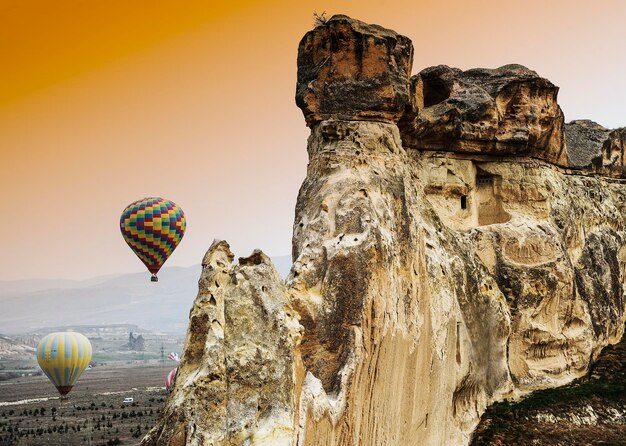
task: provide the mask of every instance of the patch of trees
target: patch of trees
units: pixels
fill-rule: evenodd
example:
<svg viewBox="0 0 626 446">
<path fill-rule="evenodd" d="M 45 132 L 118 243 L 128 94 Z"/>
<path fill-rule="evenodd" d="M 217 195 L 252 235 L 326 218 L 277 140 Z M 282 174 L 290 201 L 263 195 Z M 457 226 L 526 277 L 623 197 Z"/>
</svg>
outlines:
<svg viewBox="0 0 626 446">
<path fill-rule="evenodd" d="M 134 336 L 133 332 L 130 332 L 129 337 L 129 341 L 127 345 L 127 347 L 131 350 L 140 351 L 144 351 L 145 349 L 145 341 L 142 335 Z"/>
</svg>

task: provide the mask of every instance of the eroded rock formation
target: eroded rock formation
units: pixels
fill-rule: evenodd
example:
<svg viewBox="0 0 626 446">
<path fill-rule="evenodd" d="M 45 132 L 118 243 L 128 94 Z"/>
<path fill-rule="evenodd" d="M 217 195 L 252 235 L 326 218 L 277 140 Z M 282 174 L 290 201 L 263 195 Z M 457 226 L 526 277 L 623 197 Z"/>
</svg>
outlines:
<svg viewBox="0 0 626 446">
<path fill-rule="evenodd" d="M 225 241 L 215 241 L 203 259 L 198 295 L 190 312 L 190 322 L 184 350 L 175 380 L 175 386 L 170 395 L 160 423 L 143 441 L 149 444 L 186 445 L 241 445 L 245 444 L 290 445 L 293 431 L 295 382 L 294 369 L 297 363 L 296 348 L 300 334 L 300 327 L 289 305 L 284 283 L 268 257 L 256 250 L 249 258 L 239 258 L 239 265 L 232 265 L 234 257 Z"/>
<path fill-rule="evenodd" d="M 519 155 L 537 158 L 563 166 L 568 165 L 563 138 L 564 116 L 557 102 L 558 87 L 521 65 L 507 65 L 496 69 L 475 69 L 463 71 L 445 66 L 427 68 L 411 79 L 414 102 L 400 124 L 404 148 L 501 155 Z"/>
<path fill-rule="evenodd" d="M 326 119 L 371 120 L 395 123 L 411 99 L 409 88 L 409 80 L 413 54 L 413 49 L 410 39 L 377 25 L 368 25 L 341 15 L 336 15 L 323 26 L 319 26 L 305 35 L 300 43 L 298 53 L 298 79 L 296 93 L 296 103 L 302 110 L 308 125 L 313 126 Z"/>
<path fill-rule="evenodd" d="M 622 128 L 611 131 L 602 147 L 602 164 L 597 166 L 600 173 L 615 178 L 626 178 L 626 128 Z"/>
<path fill-rule="evenodd" d="M 466 445 L 488 403 L 565 383 L 583 375 L 603 347 L 622 338 L 625 318 L 626 236 L 626 183 L 618 178 L 623 135 L 614 131 L 602 171 L 590 161 L 597 158 L 598 145 L 588 147 L 593 154 L 574 166 L 569 163 L 562 114 L 556 101 L 557 87 L 521 65 L 463 72 L 446 67 L 429 68 L 410 80 L 411 41 L 391 31 L 337 15 L 305 35 L 299 46 L 297 100 L 312 131 L 308 141 L 309 166 L 296 205 L 293 240 L 293 268 L 285 284 L 260 251 L 232 266 L 233 256 L 223 241 L 213 245 L 205 258 L 179 373 L 161 421 L 144 440 L 145 445 L 389 445 Z"/>
<path fill-rule="evenodd" d="M 505 401 L 495 404 L 486 411 L 473 435 L 471 446 L 506 445 L 559 446 L 564 445 L 623 445 L 626 438 L 626 336 L 619 343 L 605 348 L 594 363 L 588 376 L 581 378 L 566 386 L 541 390 L 520 401 Z"/>
<path fill-rule="evenodd" d="M 570 122 L 565 125 L 565 131 L 567 150 L 570 166 L 577 168 L 590 168 L 594 163 L 602 165 L 602 147 L 611 131 L 590 120 L 576 120 Z"/>
</svg>

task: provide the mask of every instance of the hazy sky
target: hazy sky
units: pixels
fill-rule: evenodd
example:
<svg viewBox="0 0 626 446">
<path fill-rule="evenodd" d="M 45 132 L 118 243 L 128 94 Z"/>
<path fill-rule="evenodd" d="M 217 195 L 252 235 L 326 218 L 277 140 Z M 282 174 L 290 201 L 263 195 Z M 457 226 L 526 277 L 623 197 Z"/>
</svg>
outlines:
<svg viewBox="0 0 626 446">
<path fill-rule="evenodd" d="M 415 49 L 414 73 L 430 65 L 445 64 L 465 69 L 519 63 L 530 67 L 562 88 L 558 97 L 567 119 L 589 118 L 611 128 L 626 125 L 625 44 L 626 1 L 466 0 L 444 1 L 337 0 L 329 1 L 201 1 L 111 0 L 96 2 L 89 0 L 1 0 L 0 5 L 0 185 L 2 204 L 0 224 L 0 280 L 37 277 L 58 278 L 85 278 L 101 274 L 142 271 L 143 266 L 121 239 L 118 224 L 119 214 L 129 202 L 148 196 L 163 196 L 178 203 L 187 215 L 188 233 L 166 265 L 197 264 L 214 237 L 228 240 L 239 257 L 258 247 L 271 255 L 289 254 L 295 201 L 306 167 L 306 126 L 294 102 L 297 46 L 301 36 L 313 26 L 313 12 L 344 13 L 367 22 L 380 24 L 412 38 Z"/>
</svg>

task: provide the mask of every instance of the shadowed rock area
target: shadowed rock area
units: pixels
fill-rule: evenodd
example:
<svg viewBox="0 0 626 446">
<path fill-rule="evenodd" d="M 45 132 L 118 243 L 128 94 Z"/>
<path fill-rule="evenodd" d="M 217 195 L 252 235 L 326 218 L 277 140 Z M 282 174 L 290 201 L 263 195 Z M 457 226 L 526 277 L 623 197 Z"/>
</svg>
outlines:
<svg viewBox="0 0 626 446">
<path fill-rule="evenodd" d="M 260 251 L 234 265 L 226 242 L 216 242 L 206 254 L 178 376 L 161 421 L 144 440 L 145 445 L 220 445 L 351 446 L 466 445 L 488 404 L 516 398 L 537 390 L 561 386 L 583 376 L 605 346 L 620 341 L 626 319 L 624 284 L 626 277 L 626 183 L 623 179 L 623 135 L 619 130 L 608 134 L 597 157 L 601 131 L 576 136 L 578 156 L 569 156 L 557 86 L 520 65 L 463 71 L 443 66 L 429 68 L 410 79 L 413 50 L 409 39 L 387 29 L 336 15 L 306 34 L 299 46 L 296 100 L 311 131 L 307 146 L 310 163 L 296 203 L 291 272 L 285 283 Z M 585 140 L 595 139 L 585 152 Z M 586 160 L 602 159 L 600 166 Z"/>
<path fill-rule="evenodd" d="M 522 155 L 541 159 L 563 166 L 568 166 L 563 137 L 564 116 L 557 102 L 558 87 L 522 65 L 508 65 L 495 69 L 473 69 L 464 71 L 442 65 L 425 69 L 411 79 L 414 102 L 400 124 L 404 148 L 408 148 L 501 155 Z"/>
<path fill-rule="evenodd" d="M 626 128 L 622 128 L 611 131 L 602 147 L 602 164 L 596 166 L 601 174 L 615 178 L 626 178 Z"/>
<path fill-rule="evenodd" d="M 604 350 L 592 367 L 590 376 L 579 379 L 565 387 L 540 391 L 517 403 L 507 401 L 495 404 L 484 414 L 471 442 L 472 446 L 493 445 L 526 445 L 551 446 L 580 444 L 597 446 L 622 445 L 626 444 L 626 337 L 621 342 Z"/>
<path fill-rule="evenodd" d="M 569 161 L 572 167 L 585 168 L 590 168 L 594 161 L 601 164 L 602 152 L 602 147 L 611 131 L 590 120 L 576 120 L 565 125 L 565 132 Z"/>
<path fill-rule="evenodd" d="M 298 79 L 296 93 L 296 103 L 303 111 L 308 125 L 313 126 L 323 120 L 333 118 L 352 120 L 376 120 L 384 122 L 395 122 L 402 113 L 410 99 L 409 80 L 413 54 L 413 47 L 409 39 L 383 27 L 371 25 L 336 14 L 325 24 L 307 33 L 300 43 L 298 53 Z"/>
</svg>

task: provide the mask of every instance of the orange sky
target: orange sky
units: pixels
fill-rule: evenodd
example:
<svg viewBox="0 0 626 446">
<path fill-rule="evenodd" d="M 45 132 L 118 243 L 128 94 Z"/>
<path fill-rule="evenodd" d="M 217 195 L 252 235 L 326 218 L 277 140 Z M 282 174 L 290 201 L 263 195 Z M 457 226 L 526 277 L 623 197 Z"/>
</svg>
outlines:
<svg viewBox="0 0 626 446">
<path fill-rule="evenodd" d="M 66 1 L 4 0 L 0 5 L 0 189 L 2 197 L 0 280 L 34 277 L 84 278 L 101 274 L 142 271 L 142 266 L 122 240 L 118 226 L 119 215 L 127 203 L 148 195 L 166 196 L 181 205 L 188 218 L 188 234 L 166 265 L 197 264 L 213 238 L 227 238 L 238 255 L 246 255 L 257 246 L 272 255 L 288 255 L 297 189 L 305 175 L 307 130 L 294 101 L 297 43 L 312 25 L 313 12 L 344 13 L 371 23 L 378 23 L 411 37 L 415 47 L 414 71 L 441 63 L 464 68 L 522 63 L 561 86 L 560 102 L 567 119 L 588 117 L 612 128 L 626 124 L 626 88 L 623 82 L 626 2 L 465 0 L 441 1 L 340 0 L 332 1 L 211 1 L 161 2 L 153 0 Z"/>
</svg>

